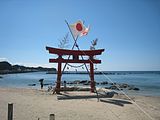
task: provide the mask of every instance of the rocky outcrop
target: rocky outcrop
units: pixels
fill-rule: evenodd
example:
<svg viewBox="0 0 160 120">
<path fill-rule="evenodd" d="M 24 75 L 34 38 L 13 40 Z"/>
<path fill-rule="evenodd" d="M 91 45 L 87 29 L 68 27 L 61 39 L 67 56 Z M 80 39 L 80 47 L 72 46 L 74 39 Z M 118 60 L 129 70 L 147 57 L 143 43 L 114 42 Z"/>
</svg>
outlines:
<svg viewBox="0 0 160 120">
<path fill-rule="evenodd" d="M 18 73 L 31 72 L 46 71 L 56 71 L 56 69 L 54 68 L 50 68 L 36 67 L 28 67 L 20 65 L 12 65 L 8 62 L 6 61 L 2 61 L 4 62 L 0 62 L 0 74 L 16 73 Z"/>
<path fill-rule="evenodd" d="M 1 63 L 0 61 L 0 70 L 11 70 L 12 69 L 12 65 L 6 61 L 2 61 Z"/>
</svg>

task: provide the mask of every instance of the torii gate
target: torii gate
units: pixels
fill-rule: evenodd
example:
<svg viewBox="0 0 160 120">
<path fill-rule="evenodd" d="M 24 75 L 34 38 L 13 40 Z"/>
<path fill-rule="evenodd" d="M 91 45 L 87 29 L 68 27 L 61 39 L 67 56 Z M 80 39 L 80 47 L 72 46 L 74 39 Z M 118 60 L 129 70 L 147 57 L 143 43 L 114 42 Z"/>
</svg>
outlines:
<svg viewBox="0 0 160 120">
<path fill-rule="evenodd" d="M 73 50 L 63 49 L 48 47 L 46 47 L 46 50 L 48 50 L 50 54 L 57 54 L 58 56 L 58 58 L 54 59 L 49 59 L 49 62 L 52 63 L 58 63 L 57 82 L 55 90 L 56 93 L 60 93 L 61 81 L 62 72 L 61 69 L 62 63 L 81 63 L 90 64 L 90 73 L 91 85 L 90 83 L 91 88 L 91 92 L 94 92 L 95 87 L 94 76 L 94 63 L 96 64 L 101 63 L 101 60 L 94 59 L 94 56 L 97 55 L 101 55 L 104 50 L 105 49 L 89 50 Z M 65 59 L 61 56 L 65 56 L 63 55 L 68 55 L 73 57 L 70 59 Z M 79 56 L 88 56 L 88 59 L 79 59 Z"/>
</svg>

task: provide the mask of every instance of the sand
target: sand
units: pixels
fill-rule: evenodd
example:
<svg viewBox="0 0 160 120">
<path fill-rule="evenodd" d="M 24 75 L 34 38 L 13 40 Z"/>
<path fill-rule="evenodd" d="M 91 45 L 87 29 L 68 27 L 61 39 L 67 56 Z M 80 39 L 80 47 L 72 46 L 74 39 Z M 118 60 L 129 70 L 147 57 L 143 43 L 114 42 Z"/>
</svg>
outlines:
<svg viewBox="0 0 160 120">
<path fill-rule="evenodd" d="M 105 98 L 101 97 L 99 102 L 97 102 L 96 94 L 95 94 L 88 92 L 75 92 L 63 93 L 63 95 L 53 95 L 49 92 L 44 91 L 40 90 L 28 89 L 6 88 L 0 88 L 0 120 L 7 120 L 7 113 L 8 103 L 13 103 L 14 107 L 14 117 L 13 115 L 14 120 L 39 120 L 49 120 L 49 115 L 51 114 L 55 114 L 55 120 L 152 120 L 150 119 L 160 120 L 160 97 L 142 96 L 131 96 L 131 97 L 141 108 L 142 109 L 148 114 L 148 116 L 137 107 L 133 101 L 126 100 L 124 96 L 120 95 L 116 96 L 112 98 Z"/>
</svg>

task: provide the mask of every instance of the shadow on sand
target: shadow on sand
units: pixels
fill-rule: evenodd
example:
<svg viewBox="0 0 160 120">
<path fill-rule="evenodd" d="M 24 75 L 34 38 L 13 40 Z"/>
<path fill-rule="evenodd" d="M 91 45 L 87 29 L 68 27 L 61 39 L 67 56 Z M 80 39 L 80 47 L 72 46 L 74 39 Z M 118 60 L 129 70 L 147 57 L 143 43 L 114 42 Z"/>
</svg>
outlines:
<svg viewBox="0 0 160 120">
<path fill-rule="evenodd" d="M 103 102 L 112 104 L 120 106 L 122 106 L 122 107 L 126 104 L 132 104 L 132 102 L 124 100 L 116 99 L 107 99 L 103 100 L 105 99 L 100 99 L 101 102 Z"/>
<path fill-rule="evenodd" d="M 64 94 L 60 93 L 62 94 L 57 95 L 57 99 L 60 100 L 65 100 L 78 99 L 90 99 L 97 98 L 97 95 L 70 95 Z M 105 96 L 98 96 L 98 98 L 109 98 L 111 97 Z"/>
<path fill-rule="evenodd" d="M 132 102 L 125 100 L 120 99 L 116 99 L 112 98 L 114 96 L 110 96 L 98 95 L 99 96 L 95 95 L 72 95 L 74 94 L 71 95 L 63 93 L 65 94 L 60 93 L 62 94 L 57 95 L 57 99 L 60 100 L 66 100 L 81 99 L 91 99 L 96 98 L 97 100 L 98 101 L 111 104 L 117 105 L 122 107 L 126 104 L 132 104 Z M 104 99 L 105 98 L 107 99 Z"/>
</svg>

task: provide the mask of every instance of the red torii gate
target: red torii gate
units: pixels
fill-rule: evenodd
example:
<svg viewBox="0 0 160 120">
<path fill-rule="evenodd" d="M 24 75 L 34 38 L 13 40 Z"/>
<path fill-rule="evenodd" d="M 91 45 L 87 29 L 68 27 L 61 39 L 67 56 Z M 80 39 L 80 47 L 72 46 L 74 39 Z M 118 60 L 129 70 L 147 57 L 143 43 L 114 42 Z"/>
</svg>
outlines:
<svg viewBox="0 0 160 120">
<path fill-rule="evenodd" d="M 62 72 L 61 69 L 62 63 L 83 63 L 87 64 L 86 63 L 90 64 L 90 71 L 91 87 L 91 92 L 94 92 L 95 87 L 94 76 L 94 64 L 93 66 L 94 62 L 96 64 L 101 63 L 101 60 L 94 59 L 94 56 L 97 55 L 101 55 L 104 50 L 105 49 L 91 50 L 73 50 L 63 49 L 48 47 L 46 47 L 46 50 L 48 50 L 50 54 L 57 54 L 58 56 L 58 58 L 54 59 L 49 59 L 49 62 L 52 63 L 58 63 L 58 69 L 56 89 L 55 88 L 56 93 L 60 93 L 61 81 Z M 72 58 L 70 59 L 65 59 L 61 56 L 66 55 L 72 56 Z M 82 59 L 79 59 L 79 56 L 87 56 L 90 57 L 86 60 Z"/>
</svg>

